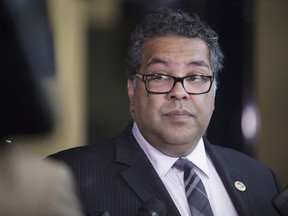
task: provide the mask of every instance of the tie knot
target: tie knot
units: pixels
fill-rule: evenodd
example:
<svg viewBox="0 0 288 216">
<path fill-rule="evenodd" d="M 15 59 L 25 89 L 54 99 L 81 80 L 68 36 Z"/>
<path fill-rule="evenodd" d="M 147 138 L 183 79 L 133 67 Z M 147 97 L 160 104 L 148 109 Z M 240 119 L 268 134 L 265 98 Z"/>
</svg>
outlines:
<svg viewBox="0 0 288 216">
<path fill-rule="evenodd" d="M 194 164 L 189 160 L 186 158 L 179 158 L 174 164 L 173 166 L 176 168 L 185 172 L 190 172 L 193 167 Z"/>
</svg>

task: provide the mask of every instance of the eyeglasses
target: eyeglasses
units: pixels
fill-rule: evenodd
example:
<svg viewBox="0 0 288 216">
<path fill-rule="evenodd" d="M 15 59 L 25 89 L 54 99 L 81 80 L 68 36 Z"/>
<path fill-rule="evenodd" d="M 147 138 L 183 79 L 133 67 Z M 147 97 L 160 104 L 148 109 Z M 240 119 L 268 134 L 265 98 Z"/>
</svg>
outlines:
<svg viewBox="0 0 288 216">
<path fill-rule="evenodd" d="M 176 77 L 164 74 L 159 73 L 151 74 L 146 74 L 136 73 L 136 77 L 143 81 L 145 85 L 147 92 L 157 94 L 163 94 L 171 92 L 177 82 L 180 82 L 187 93 L 192 95 L 196 95 L 208 93 L 210 91 L 212 84 L 214 80 L 214 76 L 196 75 L 191 75 L 183 77 Z"/>
</svg>

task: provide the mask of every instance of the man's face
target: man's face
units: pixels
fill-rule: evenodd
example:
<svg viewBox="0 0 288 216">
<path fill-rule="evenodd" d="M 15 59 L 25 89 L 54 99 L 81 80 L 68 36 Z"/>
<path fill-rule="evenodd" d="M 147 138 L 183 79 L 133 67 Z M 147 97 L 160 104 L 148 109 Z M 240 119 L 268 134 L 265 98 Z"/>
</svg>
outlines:
<svg viewBox="0 0 288 216">
<path fill-rule="evenodd" d="M 211 89 L 207 94 L 195 95 L 189 95 L 185 90 L 180 82 L 178 81 L 170 93 L 162 94 L 151 94 L 146 91 L 144 82 L 137 78 L 135 83 L 128 79 L 128 94 L 130 102 L 130 109 L 133 117 L 138 126 L 141 133 L 148 142 L 157 149 L 165 154 L 172 156 L 184 156 L 192 152 L 199 140 L 203 135 L 208 125 L 214 109 L 214 101 L 216 88 L 214 83 Z M 212 75 L 207 45 L 201 40 L 175 36 L 173 37 L 158 37 L 148 40 L 144 45 L 141 66 L 139 73 L 143 74 L 164 73 L 177 77 L 181 77 L 191 75 Z"/>
</svg>

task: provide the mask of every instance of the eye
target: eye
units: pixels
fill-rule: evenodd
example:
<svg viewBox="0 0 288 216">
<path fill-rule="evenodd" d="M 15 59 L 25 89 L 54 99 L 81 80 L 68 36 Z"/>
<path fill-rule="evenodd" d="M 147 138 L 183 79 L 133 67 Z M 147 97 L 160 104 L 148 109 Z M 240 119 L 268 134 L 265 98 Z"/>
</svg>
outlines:
<svg viewBox="0 0 288 216">
<path fill-rule="evenodd" d="M 158 81 L 163 80 L 164 80 L 168 78 L 166 75 L 160 74 L 154 74 L 149 76 L 148 75 L 147 80 L 160 80 Z"/>
<path fill-rule="evenodd" d="M 193 76 L 186 77 L 186 79 L 188 82 L 192 82 L 197 83 L 205 82 L 207 77 L 198 75 L 191 75 Z"/>
</svg>

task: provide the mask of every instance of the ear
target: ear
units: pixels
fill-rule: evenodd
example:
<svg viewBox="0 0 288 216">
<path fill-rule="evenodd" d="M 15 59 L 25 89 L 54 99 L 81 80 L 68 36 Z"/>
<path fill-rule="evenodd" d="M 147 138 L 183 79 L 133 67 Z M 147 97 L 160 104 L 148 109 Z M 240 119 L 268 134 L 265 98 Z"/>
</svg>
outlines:
<svg viewBox="0 0 288 216">
<path fill-rule="evenodd" d="M 131 114 L 134 112 L 134 96 L 135 84 L 135 80 L 128 79 L 127 82 L 127 86 L 129 101 L 129 106 Z"/>
</svg>

